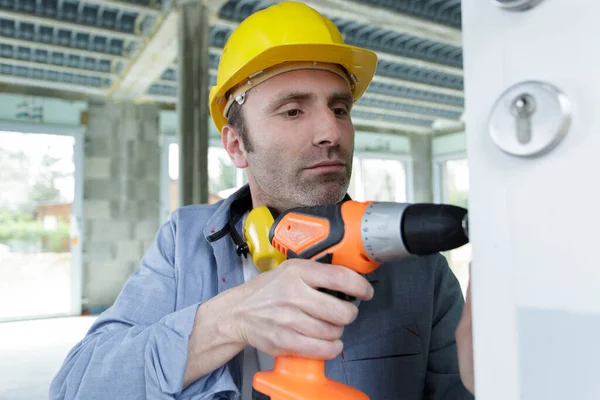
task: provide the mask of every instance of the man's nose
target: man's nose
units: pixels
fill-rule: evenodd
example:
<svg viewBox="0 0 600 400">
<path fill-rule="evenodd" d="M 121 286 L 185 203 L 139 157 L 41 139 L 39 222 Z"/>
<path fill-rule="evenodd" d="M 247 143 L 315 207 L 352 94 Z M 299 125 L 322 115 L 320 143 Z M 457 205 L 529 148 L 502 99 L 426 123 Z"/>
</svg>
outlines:
<svg viewBox="0 0 600 400">
<path fill-rule="evenodd" d="M 314 122 L 315 126 L 313 138 L 313 145 L 318 146 L 331 147 L 338 146 L 342 140 L 343 130 L 339 119 L 334 114 L 333 110 L 327 107 L 327 109 L 319 113 Z"/>
</svg>

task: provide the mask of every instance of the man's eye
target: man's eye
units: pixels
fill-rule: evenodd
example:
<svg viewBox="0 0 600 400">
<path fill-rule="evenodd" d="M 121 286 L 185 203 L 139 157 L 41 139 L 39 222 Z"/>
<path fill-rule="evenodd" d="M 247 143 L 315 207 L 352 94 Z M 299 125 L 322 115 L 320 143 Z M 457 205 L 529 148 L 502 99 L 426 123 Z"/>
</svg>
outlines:
<svg viewBox="0 0 600 400">
<path fill-rule="evenodd" d="M 296 109 L 290 109 L 292 110 L 288 110 L 285 112 L 286 116 L 291 117 L 296 117 L 300 114 L 300 110 Z"/>
<path fill-rule="evenodd" d="M 343 116 L 348 114 L 348 111 L 344 108 L 335 108 L 334 111 L 335 115 L 338 116 Z"/>
</svg>

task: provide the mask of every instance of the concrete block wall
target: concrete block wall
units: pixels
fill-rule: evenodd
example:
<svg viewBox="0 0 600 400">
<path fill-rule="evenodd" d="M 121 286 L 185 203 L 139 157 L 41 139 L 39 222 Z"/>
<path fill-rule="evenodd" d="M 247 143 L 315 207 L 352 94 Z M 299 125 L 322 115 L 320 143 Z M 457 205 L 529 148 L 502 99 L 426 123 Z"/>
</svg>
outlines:
<svg viewBox="0 0 600 400">
<path fill-rule="evenodd" d="M 144 105 L 104 102 L 90 104 L 88 110 L 88 127 L 85 143 L 84 204 L 83 208 L 84 230 L 83 264 L 84 282 L 83 287 L 84 311 L 99 311 L 111 305 L 117 297 L 129 275 L 138 269 L 141 258 L 154 238 L 159 227 L 160 199 L 160 166 L 159 111 L 155 105 Z"/>
</svg>

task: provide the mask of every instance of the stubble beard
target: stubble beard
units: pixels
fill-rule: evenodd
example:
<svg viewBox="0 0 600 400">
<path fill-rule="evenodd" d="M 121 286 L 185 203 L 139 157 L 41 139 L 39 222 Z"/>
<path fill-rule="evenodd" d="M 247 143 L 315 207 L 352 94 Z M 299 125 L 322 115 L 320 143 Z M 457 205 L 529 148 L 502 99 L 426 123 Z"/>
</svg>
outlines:
<svg viewBox="0 0 600 400">
<path fill-rule="evenodd" d="M 301 161 L 295 162 L 293 166 L 267 161 L 259 169 L 253 168 L 253 176 L 262 193 L 266 204 L 280 211 L 294 207 L 307 206 L 312 206 L 337 203 L 343 199 L 349 186 L 352 166 L 352 157 L 339 157 L 346 162 L 345 168 L 339 172 L 331 172 L 308 176 L 305 170 L 300 165 L 307 165 Z"/>
</svg>

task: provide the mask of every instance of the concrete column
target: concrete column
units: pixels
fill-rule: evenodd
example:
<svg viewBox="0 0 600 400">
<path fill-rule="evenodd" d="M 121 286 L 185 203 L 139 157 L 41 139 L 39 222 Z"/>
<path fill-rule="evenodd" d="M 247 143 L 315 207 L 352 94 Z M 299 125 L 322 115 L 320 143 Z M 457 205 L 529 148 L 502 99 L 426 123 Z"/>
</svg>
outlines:
<svg viewBox="0 0 600 400">
<path fill-rule="evenodd" d="M 208 103 L 209 83 L 209 45 L 209 26 L 208 22 L 209 10 L 205 2 L 186 1 L 180 4 L 180 22 L 178 62 L 179 66 L 178 79 L 178 102 L 177 109 L 179 121 L 179 205 L 186 205 L 208 202 L 208 179 L 209 107 Z"/>
<path fill-rule="evenodd" d="M 155 105 L 114 104 L 116 103 L 90 103 L 85 146 L 84 189 L 83 217 L 85 226 L 84 235 L 83 260 L 84 282 L 83 286 L 84 310 L 95 310 L 110 306 L 116 298 L 128 276 L 139 267 L 140 260 L 155 236 L 159 226 L 160 188 L 159 112 Z"/>
<path fill-rule="evenodd" d="M 410 145 L 413 163 L 413 193 L 415 202 L 433 202 L 433 177 L 432 154 L 432 139 L 430 135 L 418 134 L 409 134 Z"/>
</svg>

